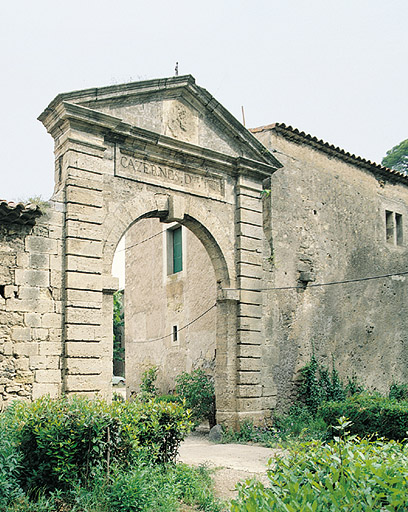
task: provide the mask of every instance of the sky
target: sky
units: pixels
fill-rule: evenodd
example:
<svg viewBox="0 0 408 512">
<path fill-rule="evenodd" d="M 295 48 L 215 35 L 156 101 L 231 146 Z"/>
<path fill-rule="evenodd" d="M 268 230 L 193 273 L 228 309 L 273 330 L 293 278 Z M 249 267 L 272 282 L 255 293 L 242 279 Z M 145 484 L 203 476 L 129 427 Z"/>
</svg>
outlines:
<svg viewBox="0 0 408 512">
<path fill-rule="evenodd" d="M 0 125 L 1 174 L 0 199 L 25 200 L 36 195 L 48 200 L 53 191 L 53 141 L 37 118 L 54 97 L 62 92 L 174 75 L 175 62 L 179 61 L 179 74 L 190 74 L 236 117 L 242 121 L 240 106 L 244 106 L 247 127 L 283 122 L 372 161 L 380 162 L 388 150 L 408 137 L 408 57 L 408 0 L 208 0 L 201 2 L 190 0 L 115 0 L 72 0 L 65 2 L 50 0 L 15 0 L 3 3 L 0 21 L 0 55 L 3 71 L 0 83 L 2 121 Z"/>
</svg>

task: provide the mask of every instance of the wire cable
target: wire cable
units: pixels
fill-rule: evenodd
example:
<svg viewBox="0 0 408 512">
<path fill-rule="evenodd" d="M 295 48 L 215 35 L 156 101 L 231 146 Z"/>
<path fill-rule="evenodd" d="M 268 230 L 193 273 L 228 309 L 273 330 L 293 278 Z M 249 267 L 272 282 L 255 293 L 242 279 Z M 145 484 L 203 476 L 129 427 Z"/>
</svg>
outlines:
<svg viewBox="0 0 408 512">
<path fill-rule="evenodd" d="M 179 332 L 185 329 L 203 317 L 210 311 L 218 305 L 215 303 L 209 308 L 197 317 L 176 331 Z M 148 342 L 153 342 L 162 340 L 169 337 L 173 336 L 173 333 L 170 334 L 150 340 L 144 340 L 142 341 L 143 343 Z M 139 343 L 141 342 L 140 340 Z"/>
<path fill-rule="evenodd" d="M 162 234 L 165 230 L 163 230 L 141 241 L 126 247 L 122 249 L 115 251 L 118 252 L 122 252 L 131 248 L 135 247 L 156 237 L 157 236 Z"/>
<path fill-rule="evenodd" d="M 338 281 L 334 281 L 325 283 L 313 283 L 305 285 L 289 286 L 278 287 L 262 288 L 253 289 L 247 288 L 241 288 L 238 290 L 249 291 L 266 291 L 281 290 L 300 289 L 304 290 L 313 287 L 321 287 L 335 285 L 353 283 L 386 278 L 395 276 L 406 275 L 408 274 L 408 270 L 399 272 L 381 275 L 375 276 L 370 276 L 362 278 L 351 279 Z"/>
</svg>

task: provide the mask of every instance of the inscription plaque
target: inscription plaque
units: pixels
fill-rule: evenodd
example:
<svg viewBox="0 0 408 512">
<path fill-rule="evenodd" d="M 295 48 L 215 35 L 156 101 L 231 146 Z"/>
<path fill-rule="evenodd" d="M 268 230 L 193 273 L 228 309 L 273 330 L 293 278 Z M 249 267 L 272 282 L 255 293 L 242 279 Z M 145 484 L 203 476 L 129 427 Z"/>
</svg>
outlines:
<svg viewBox="0 0 408 512">
<path fill-rule="evenodd" d="M 142 160 L 124 153 L 118 152 L 116 160 L 116 175 L 139 181 L 142 179 L 153 183 L 180 189 L 186 189 L 208 195 L 213 195 L 224 196 L 225 191 L 224 180 L 217 175 L 206 173 L 200 174 L 199 172 L 189 171 L 174 168 L 166 165 L 153 163 L 145 160 Z"/>
</svg>

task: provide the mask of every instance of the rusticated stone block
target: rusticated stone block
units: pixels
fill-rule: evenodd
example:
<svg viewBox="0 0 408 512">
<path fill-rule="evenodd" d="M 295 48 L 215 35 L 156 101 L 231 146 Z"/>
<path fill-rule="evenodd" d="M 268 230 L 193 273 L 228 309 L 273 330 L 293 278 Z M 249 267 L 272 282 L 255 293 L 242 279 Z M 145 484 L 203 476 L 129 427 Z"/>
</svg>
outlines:
<svg viewBox="0 0 408 512">
<path fill-rule="evenodd" d="M 66 360 L 66 367 L 68 375 L 83 375 L 100 374 L 102 371 L 102 361 L 99 359 L 82 358 L 78 358 L 68 357 Z"/>
<path fill-rule="evenodd" d="M 50 395 L 51 398 L 57 398 L 60 393 L 60 384 L 56 383 L 42 383 L 34 382 L 32 386 L 32 399 L 35 400 L 45 395 Z"/>
<path fill-rule="evenodd" d="M 35 371 L 35 382 L 40 383 L 60 383 L 61 381 L 61 371 L 59 370 L 52 370 L 48 369 L 40 370 L 40 369 Z"/>
</svg>

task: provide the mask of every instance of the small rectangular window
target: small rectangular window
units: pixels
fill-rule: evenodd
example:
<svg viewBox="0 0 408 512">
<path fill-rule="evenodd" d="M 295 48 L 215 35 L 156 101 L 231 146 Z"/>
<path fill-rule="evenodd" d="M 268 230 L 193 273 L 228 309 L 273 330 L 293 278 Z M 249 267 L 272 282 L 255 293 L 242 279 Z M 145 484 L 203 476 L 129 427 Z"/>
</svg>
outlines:
<svg viewBox="0 0 408 512">
<path fill-rule="evenodd" d="M 178 329 L 176 325 L 174 327 L 173 325 L 172 338 L 173 343 L 178 343 Z"/>
<path fill-rule="evenodd" d="M 386 241 L 389 243 L 394 243 L 394 217 L 393 212 L 387 210 L 385 211 L 386 219 Z"/>
<path fill-rule="evenodd" d="M 403 234 L 402 215 L 397 213 L 395 214 L 396 234 L 396 241 L 397 245 L 403 245 Z"/>
<path fill-rule="evenodd" d="M 402 246 L 404 241 L 403 234 L 403 218 L 402 214 L 387 210 L 385 210 L 386 237 L 387 243 L 395 245 Z"/>
</svg>

